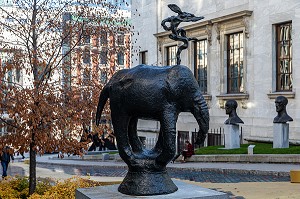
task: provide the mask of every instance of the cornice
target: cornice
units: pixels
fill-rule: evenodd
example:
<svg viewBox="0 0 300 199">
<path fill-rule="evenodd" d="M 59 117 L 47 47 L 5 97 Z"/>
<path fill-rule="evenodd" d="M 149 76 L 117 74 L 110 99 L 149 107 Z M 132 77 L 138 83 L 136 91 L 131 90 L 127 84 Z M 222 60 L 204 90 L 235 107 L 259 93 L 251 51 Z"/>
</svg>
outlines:
<svg viewBox="0 0 300 199">
<path fill-rule="evenodd" d="M 208 26 L 212 26 L 214 24 L 221 24 L 230 21 L 238 19 L 243 19 L 243 21 L 245 17 L 249 17 L 252 15 L 253 11 L 248 10 L 245 10 L 238 12 L 227 15 L 226 15 L 208 20 L 199 22 L 198 23 L 194 23 L 190 25 L 184 26 L 182 27 L 187 31 L 189 31 L 195 29 L 204 28 L 202 29 L 207 29 Z M 160 32 L 153 35 L 158 38 L 160 37 L 164 37 L 168 36 L 171 32 L 172 31 L 163 31 L 165 32 Z"/>
</svg>

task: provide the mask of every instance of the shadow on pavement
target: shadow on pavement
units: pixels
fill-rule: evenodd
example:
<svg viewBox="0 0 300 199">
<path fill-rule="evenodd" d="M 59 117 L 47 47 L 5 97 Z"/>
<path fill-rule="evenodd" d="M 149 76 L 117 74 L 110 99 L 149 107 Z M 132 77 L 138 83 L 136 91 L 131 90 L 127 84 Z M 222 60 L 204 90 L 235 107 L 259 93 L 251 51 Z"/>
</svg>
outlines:
<svg viewBox="0 0 300 199">
<path fill-rule="evenodd" d="M 13 176 L 17 175 L 21 176 L 25 176 L 26 173 L 25 172 L 24 168 L 23 168 L 19 166 L 17 166 L 10 164 L 8 168 L 7 173 L 9 176 Z"/>
</svg>

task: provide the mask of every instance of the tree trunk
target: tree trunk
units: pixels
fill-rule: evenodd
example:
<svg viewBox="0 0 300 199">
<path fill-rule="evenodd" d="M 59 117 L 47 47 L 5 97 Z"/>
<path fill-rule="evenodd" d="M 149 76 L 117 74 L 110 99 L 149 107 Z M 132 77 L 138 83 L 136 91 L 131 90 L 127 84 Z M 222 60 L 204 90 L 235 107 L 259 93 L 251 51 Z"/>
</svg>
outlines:
<svg viewBox="0 0 300 199">
<path fill-rule="evenodd" d="M 33 9 L 31 25 L 32 31 L 31 29 L 32 35 L 32 51 L 33 56 L 32 65 L 34 80 L 34 87 L 36 96 L 38 96 L 39 91 L 38 89 L 40 82 L 39 84 L 38 71 L 38 66 L 37 39 L 36 24 L 37 26 L 37 0 L 33 0 Z M 31 195 L 35 192 L 36 188 L 36 152 L 34 148 L 35 146 L 35 133 L 34 129 L 33 129 L 31 141 L 30 146 L 30 157 L 29 178 L 29 195 Z M 38 106 L 38 102 L 35 102 L 35 105 Z M 33 112 L 35 112 L 35 109 L 33 109 Z"/>
<path fill-rule="evenodd" d="M 30 144 L 30 158 L 29 175 L 29 195 L 31 195 L 35 192 L 36 188 L 36 151 L 34 149 L 34 132 L 32 135 L 32 142 Z"/>
</svg>

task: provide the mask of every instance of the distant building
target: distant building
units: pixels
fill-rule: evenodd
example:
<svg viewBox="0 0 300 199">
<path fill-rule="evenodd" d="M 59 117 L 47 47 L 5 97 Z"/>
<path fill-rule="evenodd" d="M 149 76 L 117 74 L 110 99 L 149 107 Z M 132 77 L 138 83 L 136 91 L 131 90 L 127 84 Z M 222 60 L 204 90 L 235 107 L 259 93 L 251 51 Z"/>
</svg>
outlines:
<svg viewBox="0 0 300 199">
<path fill-rule="evenodd" d="M 80 21 L 85 21 L 84 29 L 77 32 L 78 31 L 71 30 L 78 34 L 64 41 L 62 51 L 63 57 L 74 46 L 74 42 L 78 42 L 78 43 L 72 52 L 66 56 L 64 58 L 62 66 L 62 86 L 79 86 L 82 88 L 86 88 L 86 82 L 97 82 L 100 84 L 105 85 L 111 77 L 116 71 L 130 67 L 131 56 L 130 41 L 131 34 L 130 33 L 130 7 L 131 3 L 127 0 L 123 1 L 114 1 L 106 0 L 107 7 L 99 7 L 99 16 L 90 15 L 77 17 L 75 13 L 69 12 L 64 13 L 63 19 L 64 23 L 62 34 L 69 34 L 70 29 L 67 24 Z M 94 95 L 94 89 L 90 89 L 89 91 L 82 92 L 80 96 L 73 96 L 85 99 L 90 99 L 90 96 Z M 102 116 L 106 119 L 101 120 L 101 124 L 111 127 L 111 123 L 110 116 Z M 94 123 L 92 120 L 89 124 L 84 124 L 89 131 L 94 131 L 93 127 Z M 110 133 L 110 131 L 103 130 L 104 133 Z"/>
<path fill-rule="evenodd" d="M 273 141 L 273 119 L 276 115 L 274 100 L 277 96 L 282 95 L 288 98 L 287 112 L 295 120 L 290 123 L 290 141 L 300 143 L 300 95 L 300 80 L 297 76 L 300 72 L 299 43 L 300 21 L 298 14 L 300 10 L 300 1 L 294 0 L 285 2 L 269 0 L 262 1 L 258 0 L 228 0 L 224 1 L 210 0 L 195 0 L 183 1 L 175 0 L 171 1 L 167 0 L 149 1 L 132 0 L 132 23 L 135 33 L 132 40 L 137 42 L 133 44 L 133 61 L 133 66 L 143 63 L 162 66 L 175 64 L 176 49 L 182 43 L 170 39 L 167 32 L 161 27 L 161 21 L 169 16 L 178 15 L 168 8 L 167 4 L 177 4 L 185 12 L 193 13 L 197 16 L 205 16 L 202 21 L 191 23 L 183 23 L 179 26 L 186 30 L 189 37 L 196 37 L 199 41 L 191 41 L 188 49 L 181 53 L 182 64 L 187 66 L 193 71 L 206 100 L 209 106 L 210 116 L 210 129 L 217 129 L 222 128 L 226 119 L 224 105 L 227 99 L 235 99 L 238 103 L 237 113 L 245 123 L 242 127 L 243 138 L 250 140 Z M 177 127 L 178 135 L 191 138 L 193 131 L 198 130 L 197 122 L 190 113 L 182 113 L 178 120 Z M 139 127 L 140 132 L 151 130 L 154 126 L 158 132 L 158 125 L 141 120 Z"/>
<path fill-rule="evenodd" d="M 128 24 L 116 24 L 121 22 L 117 20 L 107 19 L 104 17 L 98 17 L 103 21 L 99 22 L 93 23 L 93 16 L 87 16 L 87 18 L 78 19 L 76 15 L 72 13 L 65 13 L 63 17 L 63 21 L 69 21 L 86 20 L 86 24 L 82 35 L 78 33 L 78 37 L 74 37 L 64 42 L 62 53 L 63 55 L 70 50 L 70 43 L 80 40 L 74 51 L 64 59 L 64 63 L 72 63 L 72 75 L 83 81 L 92 78 L 92 72 L 98 72 L 99 82 L 106 83 L 113 73 L 118 70 L 130 67 L 131 56 L 130 53 L 130 34 L 129 30 L 130 16 L 130 2 L 126 1 L 111 1 L 107 0 L 106 3 L 116 7 L 118 13 L 110 15 L 110 17 L 122 17 L 126 19 L 124 21 Z M 67 27 L 63 27 L 63 30 L 69 31 Z M 115 27 L 120 27 L 118 31 L 116 31 Z M 102 12 L 112 12 L 112 10 L 108 11 L 106 10 Z M 98 9 L 104 9 L 103 7 Z"/>
<path fill-rule="evenodd" d="M 107 0 L 106 3 L 109 4 L 107 8 L 98 8 L 101 9 L 106 9 L 109 14 L 107 20 L 102 22 L 104 28 L 95 26 L 92 22 L 88 23 L 80 41 L 73 52 L 66 56 L 66 54 L 71 48 L 70 42 L 74 40 L 78 41 L 78 37 L 72 37 L 64 41 L 61 52 L 63 59 L 61 67 L 69 67 L 71 72 L 67 76 L 58 69 L 54 71 L 54 81 L 61 80 L 61 85 L 71 84 L 71 78 L 76 81 L 84 81 L 92 78 L 92 72 L 96 72 L 98 75 L 98 81 L 102 83 L 106 83 L 112 74 L 116 71 L 125 68 L 129 68 L 131 59 L 130 54 L 130 33 L 127 27 L 130 22 L 130 8 L 131 4 L 130 0 Z M 11 84 L 18 84 L 23 87 L 31 87 L 33 84 L 33 78 L 26 74 L 24 68 L 8 70 L 3 79 L 0 79 L 0 83 Z M 9 64 L 15 54 L 10 50 L 4 48 L 0 50 L 0 73 L 3 66 Z M 14 41 L 16 44 L 16 49 L 19 49 L 16 42 L 18 39 L 12 37 L 10 33 L 7 31 L 0 34 L 1 41 L 10 42 Z M 12 0 L 0 0 L 0 6 L 9 9 L 16 9 Z M 63 22 L 76 20 L 76 15 L 70 12 L 61 16 Z M 0 136 L 11 131 L 12 128 L 0 121 Z M 117 19 L 115 23 L 110 17 L 123 18 L 124 24 L 114 24 L 119 22 Z M 60 36 L 61 33 L 63 34 L 66 27 L 62 27 L 62 32 L 52 32 L 49 29 L 49 34 L 53 33 L 54 34 Z M 10 17 L 8 16 L 1 19 L 8 23 L 15 21 Z M 10 120 L 8 115 L 4 109 L 2 116 L 1 114 L 2 119 Z M 115 31 L 117 26 L 121 27 L 118 32 Z M 26 18 L 19 20 L 26 22 Z"/>
</svg>

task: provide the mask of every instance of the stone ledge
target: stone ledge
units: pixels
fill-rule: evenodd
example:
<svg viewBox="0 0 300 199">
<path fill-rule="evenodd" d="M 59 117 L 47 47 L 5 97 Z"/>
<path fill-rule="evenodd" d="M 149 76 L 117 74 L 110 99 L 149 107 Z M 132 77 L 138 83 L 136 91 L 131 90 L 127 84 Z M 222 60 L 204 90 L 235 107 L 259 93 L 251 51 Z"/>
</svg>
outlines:
<svg viewBox="0 0 300 199">
<path fill-rule="evenodd" d="M 256 175 L 267 175 L 285 177 L 290 176 L 290 172 L 282 171 L 266 171 L 258 170 L 252 169 L 254 170 L 244 169 L 240 169 L 222 168 L 180 168 L 168 167 L 168 170 L 172 170 L 189 171 L 191 170 L 197 172 L 195 171 L 202 172 L 215 172 L 225 174 L 237 174 Z"/>
<path fill-rule="evenodd" d="M 279 96 L 286 96 L 284 97 L 292 99 L 295 98 L 295 92 L 275 92 L 267 94 L 269 98 L 270 99 L 274 99 L 278 97 Z"/>
<path fill-rule="evenodd" d="M 138 198 L 161 199 L 174 199 L 172 198 L 181 199 L 230 199 L 227 193 L 217 191 L 186 183 L 178 180 L 174 180 L 175 185 L 178 187 L 178 191 L 173 193 L 164 195 L 142 196 L 138 196 L 126 195 L 121 193 L 117 190 L 119 185 L 101 186 L 89 188 L 80 188 L 76 190 L 75 194 L 75 198 L 78 199 L 117 199 L 134 198 Z"/>
<path fill-rule="evenodd" d="M 119 161 L 123 161 L 118 153 L 114 154 L 105 153 L 101 153 L 102 154 L 87 155 L 83 155 L 82 157 L 75 155 L 77 156 L 66 156 L 62 159 L 67 160 L 78 160 L 87 161 L 91 160 L 96 161 L 101 161 L 99 160 L 106 161 L 110 160 Z M 61 158 L 56 157 L 52 157 L 48 159 L 56 160 L 60 160 Z"/>
<path fill-rule="evenodd" d="M 253 163 L 300 163 L 300 155 L 296 154 L 258 154 L 250 155 L 244 154 L 246 155 L 194 155 L 186 160 L 189 162 L 226 162 Z"/>
<path fill-rule="evenodd" d="M 239 93 L 235 94 L 225 94 L 217 95 L 216 97 L 220 100 L 227 100 L 231 99 L 240 100 L 247 100 L 249 98 L 249 94 L 245 93 Z"/>
</svg>

